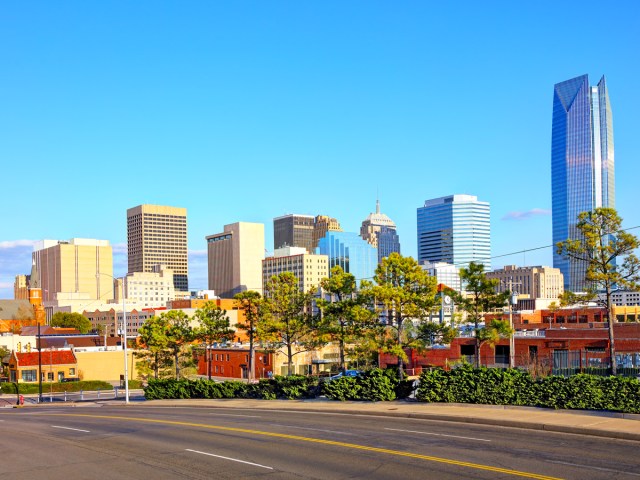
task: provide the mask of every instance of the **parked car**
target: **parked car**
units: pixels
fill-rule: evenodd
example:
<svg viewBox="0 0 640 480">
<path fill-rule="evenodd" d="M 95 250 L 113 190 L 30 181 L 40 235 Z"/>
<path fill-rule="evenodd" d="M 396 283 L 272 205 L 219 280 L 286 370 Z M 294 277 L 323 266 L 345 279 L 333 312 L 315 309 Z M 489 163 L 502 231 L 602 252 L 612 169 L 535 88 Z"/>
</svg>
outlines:
<svg viewBox="0 0 640 480">
<path fill-rule="evenodd" d="M 356 370 L 347 370 L 343 373 L 344 372 L 339 372 L 339 373 L 330 377 L 329 380 L 334 380 L 343 377 L 343 376 L 348 377 L 356 377 L 363 372 Z"/>
</svg>

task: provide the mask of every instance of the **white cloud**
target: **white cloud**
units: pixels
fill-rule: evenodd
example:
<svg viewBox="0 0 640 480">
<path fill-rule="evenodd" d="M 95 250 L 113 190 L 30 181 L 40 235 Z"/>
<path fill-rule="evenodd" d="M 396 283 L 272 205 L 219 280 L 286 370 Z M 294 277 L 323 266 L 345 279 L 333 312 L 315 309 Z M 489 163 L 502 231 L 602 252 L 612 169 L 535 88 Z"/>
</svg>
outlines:
<svg viewBox="0 0 640 480">
<path fill-rule="evenodd" d="M 35 240 L 31 240 L 21 239 L 23 240 L 3 241 L 0 242 L 0 249 L 4 250 L 17 248 L 26 247 L 32 248 L 38 242 Z"/>
<path fill-rule="evenodd" d="M 503 215 L 502 220 L 524 220 L 536 216 L 546 216 L 551 215 L 551 211 L 547 209 L 534 208 L 530 210 L 522 212 L 518 211 L 509 212 L 504 217 Z"/>
</svg>

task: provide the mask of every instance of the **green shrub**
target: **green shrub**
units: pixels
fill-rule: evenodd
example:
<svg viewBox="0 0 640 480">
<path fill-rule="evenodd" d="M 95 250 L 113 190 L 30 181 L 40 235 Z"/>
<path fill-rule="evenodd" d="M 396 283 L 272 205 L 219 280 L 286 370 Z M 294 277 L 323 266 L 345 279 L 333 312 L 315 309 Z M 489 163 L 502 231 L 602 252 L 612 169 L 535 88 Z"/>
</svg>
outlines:
<svg viewBox="0 0 640 480">
<path fill-rule="evenodd" d="M 438 369 L 422 372 L 416 397 L 419 401 L 436 402 L 534 406 L 559 409 L 587 409 L 619 411 L 629 413 L 640 413 L 640 380 L 621 377 L 604 377 L 582 374 L 567 377 L 551 376 L 534 379 L 528 372 L 515 369 L 502 369 L 476 368 L 464 365 L 448 372 Z"/>
<path fill-rule="evenodd" d="M 356 377 L 340 377 L 325 383 L 322 390 L 324 395 L 330 399 L 343 401 L 348 400 L 385 401 L 396 399 L 396 388 L 399 383 L 394 375 L 386 371 L 379 369 L 374 369 L 361 374 Z"/>
<path fill-rule="evenodd" d="M 42 384 L 43 393 L 53 392 L 53 393 L 86 391 L 103 390 L 113 390 L 114 387 L 109 382 L 99 381 L 79 381 L 77 382 L 67 382 L 45 383 Z M 39 383 L 19 383 L 19 394 L 35 394 L 39 393 Z M 0 391 L 4 394 L 16 394 L 15 383 L 2 383 L 0 386 Z"/>
</svg>

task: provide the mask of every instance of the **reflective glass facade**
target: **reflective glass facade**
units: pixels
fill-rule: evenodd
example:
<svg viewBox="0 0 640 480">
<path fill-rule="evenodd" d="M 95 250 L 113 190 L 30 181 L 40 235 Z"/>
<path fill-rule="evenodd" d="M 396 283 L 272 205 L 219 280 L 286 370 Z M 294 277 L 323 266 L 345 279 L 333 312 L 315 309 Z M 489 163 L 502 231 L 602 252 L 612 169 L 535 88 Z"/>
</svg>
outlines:
<svg viewBox="0 0 640 480">
<path fill-rule="evenodd" d="M 554 245 L 561 241 L 577 238 L 577 216 L 582 212 L 601 207 L 615 208 L 613 129 L 611 109 L 604 75 L 596 87 L 590 87 L 587 74 L 554 85 L 551 168 L 552 172 L 552 216 Z M 553 266 L 560 269 L 564 277 L 564 288 L 572 292 L 585 290 L 586 265 L 558 255 L 554 250 Z"/>
<path fill-rule="evenodd" d="M 335 266 L 340 265 L 344 271 L 354 275 L 358 284 L 363 279 L 371 279 L 374 275 L 378 262 L 378 254 L 377 249 L 358 236 L 358 234 L 349 232 L 340 232 L 328 231 L 324 237 L 320 239 L 316 253 L 327 255 L 329 259 L 329 270 Z"/>
<path fill-rule="evenodd" d="M 466 266 L 472 261 L 483 264 L 486 270 L 491 270 L 490 233 L 490 207 L 488 202 L 478 201 L 476 196 L 466 195 L 454 195 L 426 201 L 423 207 L 417 209 L 417 228 L 418 262 L 443 262 L 452 264 L 459 268 Z"/>
</svg>

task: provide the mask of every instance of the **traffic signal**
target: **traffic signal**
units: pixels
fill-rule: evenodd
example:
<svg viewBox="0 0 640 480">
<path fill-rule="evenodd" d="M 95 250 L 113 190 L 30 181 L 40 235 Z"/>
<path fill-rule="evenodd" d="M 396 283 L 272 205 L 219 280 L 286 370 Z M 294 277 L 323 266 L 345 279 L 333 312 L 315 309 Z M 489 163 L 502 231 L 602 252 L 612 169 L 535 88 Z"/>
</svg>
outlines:
<svg viewBox="0 0 640 480">
<path fill-rule="evenodd" d="M 17 352 L 21 353 L 22 349 L 21 342 L 18 342 L 17 345 Z"/>
<path fill-rule="evenodd" d="M 31 346 L 30 342 L 26 344 L 26 351 L 27 353 L 31 353 Z"/>
</svg>

